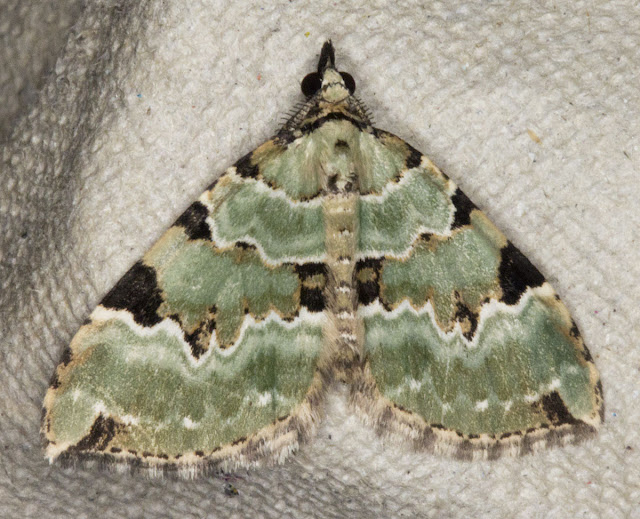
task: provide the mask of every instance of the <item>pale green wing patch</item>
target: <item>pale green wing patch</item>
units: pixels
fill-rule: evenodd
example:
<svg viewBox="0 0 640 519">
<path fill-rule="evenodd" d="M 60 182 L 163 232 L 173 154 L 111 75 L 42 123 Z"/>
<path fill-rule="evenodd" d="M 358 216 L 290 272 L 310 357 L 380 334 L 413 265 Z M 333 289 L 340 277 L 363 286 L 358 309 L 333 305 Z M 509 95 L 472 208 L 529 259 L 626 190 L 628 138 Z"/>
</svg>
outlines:
<svg viewBox="0 0 640 519">
<path fill-rule="evenodd" d="M 262 178 L 270 185 L 285 192 L 291 199 L 296 201 L 310 199 L 318 196 L 326 183 L 321 172 L 317 166 L 319 159 L 316 152 L 320 147 L 316 141 L 309 137 L 302 137 L 296 139 L 285 147 L 267 143 L 254 151 L 251 158 L 251 162 L 256 169 L 256 178 Z"/>
<path fill-rule="evenodd" d="M 379 303 L 364 308 L 366 370 L 354 386 L 354 400 L 358 409 L 384 431 L 408 436 L 420 447 L 465 458 L 528 453 L 540 447 L 577 441 L 593 434 L 602 421 L 602 394 L 597 371 L 568 314 L 549 286 L 532 289 L 515 307 L 494 301 L 483 308 L 478 329 L 472 341 L 467 340 L 459 327 L 450 332 L 443 332 L 437 324 L 430 303 L 418 311 L 406 303 L 391 311 L 384 310 Z"/>
<path fill-rule="evenodd" d="M 211 316 L 215 316 L 218 341 L 224 348 L 237 339 L 243 319 L 247 313 L 262 319 L 272 310 L 284 316 L 293 317 L 299 308 L 300 281 L 292 266 L 268 267 L 262 262 L 260 256 L 255 250 L 236 247 L 226 250 L 219 250 L 212 242 L 201 240 L 189 240 L 180 227 L 173 227 L 145 256 L 145 264 L 154 269 L 157 274 L 157 285 L 165 297 L 156 313 L 166 317 L 177 315 L 185 330 L 194 330 Z"/>
<path fill-rule="evenodd" d="M 451 196 L 455 190 L 455 185 L 428 160 L 405 142 L 389 133 L 375 130 L 375 137 L 371 136 L 361 168 L 368 173 L 359 176 L 361 196 L 359 207 L 359 237 L 358 254 L 359 258 L 389 256 L 403 259 L 410 252 L 415 240 L 422 234 L 449 235 L 455 209 Z"/>
<path fill-rule="evenodd" d="M 414 246 L 406 259 L 389 258 L 384 261 L 381 274 L 381 298 L 384 303 L 393 307 L 407 299 L 418 308 L 430 300 L 434 308 L 436 318 L 442 329 L 450 330 L 456 321 L 456 315 L 461 305 L 476 315 L 487 298 L 499 299 L 501 295 L 500 268 L 502 259 L 501 250 L 506 242 L 481 212 L 475 211 L 470 218 L 470 224 L 451 233 L 449 237 L 428 236 L 415 242 Z"/>
<path fill-rule="evenodd" d="M 265 262 L 274 265 L 285 262 L 293 262 L 302 263 L 322 260 L 325 254 L 323 214 L 321 204 L 317 202 L 304 203 L 291 200 L 283 190 L 273 189 L 260 180 L 244 179 L 237 175 L 231 175 L 223 182 L 219 183 L 213 191 L 204 195 L 201 200 L 212 209 L 207 223 L 211 229 L 213 241 L 220 247 L 228 246 L 234 243 L 241 242 L 255 246 Z M 286 241 L 281 238 L 287 236 Z"/>
<path fill-rule="evenodd" d="M 449 195 L 445 190 L 445 182 L 428 174 L 422 167 L 416 167 L 406 173 L 398 183 L 390 183 L 381 193 L 363 196 L 360 201 L 359 213 L 360 221 L 359 253 L 360 257 L 389 255 L 400 257 L 406 255 L 415 240 L 423 233 L 431 233 L 444 234 L 448 232 L 453 210 Z"/>
<path fill-rule="evenodd" d="M 444 334 L 436 324 L 430 307 L 417 311 L 407 304 L 389 313 L 378 306 L 365 314 L 366 352 L 372 375 L 382 396 L 407 411 L 423 418 L 426 423 L 462 433 L 466 437 L 483 434 L 498 437 L 506 433 L 524 433 L 529 429 L 574 424 L 579 420 L 592 425 L 599 423 L 598 404 L 594 387 L 597 380 L 592 363 L 585 359 L 582 347 L 569 332 L 572 326 L 556 308 L 557 304 L 548 305 L 548 285 L 523 298 L 519 305 L 512 307 L 496 302 L 486 306 L 480 317 L 481 323 L 473 341 L 468 341 L 458 330 Z"/>
<path fill-rule="evenodd" d="M 94 312 L 94 321 L 80 330 L 71 346 L 73 362 L 59 367 L 55 386 L 48 395 L 46 423 L 50 457 L 66 450 L 102 452 L 118 456 L 142 456 L 151 461 L 169 461 L 178 463 L 182 456 L 210 459 L 233 443 L 240 444 L 263 429 L 276 426 L 301 409 L 312 390 L 318 390 L 317 366 L 322 344 L 322 318 L 305 314 L 291 322 L 283 322 L 275 315 L 259 324 L 250 319 L 239 341 L 230 351 L 223 353 L 214 348 L 195 363 L 178 327 L 167 320 L 148 329 L 138 325 L 126 311 L 108 311 L 100 308 Z"/>
</svg>

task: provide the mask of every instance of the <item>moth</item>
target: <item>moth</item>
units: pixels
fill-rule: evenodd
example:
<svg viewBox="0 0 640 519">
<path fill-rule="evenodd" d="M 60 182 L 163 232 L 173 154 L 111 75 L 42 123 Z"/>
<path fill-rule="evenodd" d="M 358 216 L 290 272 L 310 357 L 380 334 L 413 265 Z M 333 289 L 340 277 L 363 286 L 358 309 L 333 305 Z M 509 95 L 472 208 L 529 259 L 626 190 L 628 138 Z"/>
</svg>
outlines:
<svg viewBox="0 0 640 519">
<path fill-rule="evenodd" d="M 220 468 L 248 467 L 267 462 L 281 462 L 313 435 L 322 417 L 324 397 L 333 383 L 348 384 L 353 411 L 382 434 L 411 442 L 416 448 L 463 459 L 490 458 L 529 453 L 543 447 L 577 442 L 594 434 L 603 420 L 602 388 L 594 362 L 568 310 L 539 271 L 430 160 L 398 137 L 373 127 L 367 110 L 355 96 L 353 76 L 337 70 L 330 40 L 322 47 L 317 70 L 301 81 L 305 100 L 273 138 L 239 160 L 203 193 L 101 301 L 64 352 L 45 397 L 42 429 L 48 460 L 94 459 L 192 475 Z"/>
</svg>

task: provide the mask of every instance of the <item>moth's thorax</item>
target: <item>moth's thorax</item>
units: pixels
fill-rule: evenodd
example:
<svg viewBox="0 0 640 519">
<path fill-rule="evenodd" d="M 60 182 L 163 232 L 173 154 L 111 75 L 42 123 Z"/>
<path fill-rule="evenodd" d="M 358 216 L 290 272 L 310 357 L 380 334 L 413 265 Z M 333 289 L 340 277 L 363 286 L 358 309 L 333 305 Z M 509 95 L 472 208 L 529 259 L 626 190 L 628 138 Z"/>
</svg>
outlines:
<svg viewBox="0 0 640 519">
<path fill-rule="evenodd" d="M 358 187 L 357 159 L 359 155 L 360 147 L 359 136 L 361 132 L 352 122 L 343 120 L 327 122 L 315 132 L 318 161 L 315 166 L 317 175 L 321 178 L 326 193 L 337 193 L 341 192 L 348 193 Z"/>
</svg>

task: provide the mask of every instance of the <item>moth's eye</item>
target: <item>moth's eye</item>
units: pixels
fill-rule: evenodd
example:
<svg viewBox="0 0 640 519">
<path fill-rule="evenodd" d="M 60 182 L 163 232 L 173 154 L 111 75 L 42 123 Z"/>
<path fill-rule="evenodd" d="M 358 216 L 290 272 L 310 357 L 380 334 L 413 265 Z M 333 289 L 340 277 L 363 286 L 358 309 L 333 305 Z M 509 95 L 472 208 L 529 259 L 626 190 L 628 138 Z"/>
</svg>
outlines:
<svg viewBox="0 0 640 519">
<path fill-rule="evenodd" d="M 321 89 L 322 85 L 322 80 L 321 75 L 315 72 L 309 74 L 305 76 L 301 84 L 301 89 L 303 93 L 306 97 L 310 97 L 314 95 L 317 91 Z"/>
<path fill-rule="evenodd" d="M 349 74 L 345 72 L 340 72 L 340 74 L 350 94 L 353 95 L 356 87 L 354 78 Z"/>
</svg>

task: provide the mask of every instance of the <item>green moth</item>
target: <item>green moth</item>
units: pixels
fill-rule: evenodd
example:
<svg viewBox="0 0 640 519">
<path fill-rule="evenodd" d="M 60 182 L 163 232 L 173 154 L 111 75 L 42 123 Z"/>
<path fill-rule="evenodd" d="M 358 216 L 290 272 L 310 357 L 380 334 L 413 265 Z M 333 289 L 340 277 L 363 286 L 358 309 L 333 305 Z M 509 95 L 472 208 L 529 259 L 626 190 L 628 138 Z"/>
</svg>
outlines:
<svg viewBox="0 0 640 519">
<path fill-rule="evenodd" d="M 544 277 L 430 160 L 396 136 L 372 127 L 365 106 L 354 96 L 354 78 L 335 68 L 334 49 L 329 41 L 322 48 L 317 71 L 305 77 L 301 86 L 307 100 L 273 138 L 242 158 L 207 189 L 101 301 L 65 351 L 45 397 L 42 429 L 48 458 L 67 460 L 80 456 L 191 475 L 219 468 L 249 467 L 267 461 L 282 461 L 314 432 L 322 416 L 323 399 L 331 383 L 348 383 L 353 410 L 381 433 L 409 440 L 419 449 L 470 459 L 525 454 L 546 446 L 577 442 L 595 433 L 603 419 L 602 389 L 594 362 L 566 308 Z"/>
</svg>

